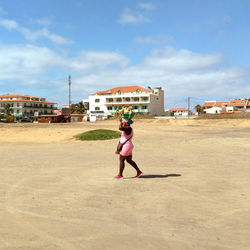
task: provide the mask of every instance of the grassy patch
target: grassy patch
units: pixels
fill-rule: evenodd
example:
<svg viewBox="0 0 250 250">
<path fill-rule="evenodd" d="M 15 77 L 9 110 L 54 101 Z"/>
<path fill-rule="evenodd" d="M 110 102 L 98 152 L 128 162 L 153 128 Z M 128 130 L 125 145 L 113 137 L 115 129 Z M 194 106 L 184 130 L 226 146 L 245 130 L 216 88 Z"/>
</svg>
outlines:
<svg viewBox="0 0 250 250">
<path fill-rule="evenodd" d="M 93 130 L 85 132 L 81 134 L 76 135 L 75 138 L 79 140 L 106 140 L 118 138 L 121 136 L 121 132 L 111 130 L 101 129 L 96 129 L 98 130 Z"/>
</svg>

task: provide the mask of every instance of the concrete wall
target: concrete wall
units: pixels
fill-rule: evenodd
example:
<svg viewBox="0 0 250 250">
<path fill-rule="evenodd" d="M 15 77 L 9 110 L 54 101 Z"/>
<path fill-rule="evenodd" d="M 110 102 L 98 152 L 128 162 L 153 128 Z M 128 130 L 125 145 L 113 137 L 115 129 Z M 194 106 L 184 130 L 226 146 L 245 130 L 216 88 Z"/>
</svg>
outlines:
<svg viewBox="0 0 250 250">
<path fill-rule="evenodd" d="M 155 94 L 150 94 L 150 98 L 149 111 L 150 115 L 157 116 L 165 115 L 164 114 L 164 91 L 161 89 L 157 88 L 153 90 Z"/>
<path fill-rule="evenodd" d="M 109 113 L 108 109 L 107 111 L 106 101 L 107 96 L 105 95 L 90 95 L 89 98 L 89 110 L 92 111 L 96 111 L 95 107 L 100 107 L 100 110 L 106 112 L 104 113 L 108 112 Z M 97 102 L 94 100 L 99 99 L 99 102 Z"/>
<path fill-rule="evenodd" d="M 221 107 L 214 107 L 210 108 L 207 108 L 203 110 L 208 114 L 213 114 L 220 113 L 222 109 Z"/>
</svg>

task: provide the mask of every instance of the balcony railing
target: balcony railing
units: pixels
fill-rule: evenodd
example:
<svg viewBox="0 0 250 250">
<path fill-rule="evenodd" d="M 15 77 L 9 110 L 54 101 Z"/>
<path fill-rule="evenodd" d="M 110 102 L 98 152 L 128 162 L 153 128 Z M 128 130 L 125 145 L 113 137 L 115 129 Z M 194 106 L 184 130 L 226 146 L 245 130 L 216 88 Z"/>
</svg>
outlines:
<svg viewBox="0 0 250 250">
<path fill-rule="evenodd" d="M 43 107 L 45 106 L 39 107 L 41 106 L 36 106 L 24 105 L 23 108 L 31 108 L 38 109 L 36 108 L 41 109 L 53 109 L 56 107 L 51 107 L 47 106 Z"/>
<path fill-rule="evenodd" d="M 134 109 L 135 113 L 147 113 L 150 111 L 147 109 Z M 109 110 L 107 111 L 111 113 L 115 113 L 118 111 L 111 109 L 113 110 Z"/>
<path fill-rule="evenodd" d="M 142 104 L 148 104 L 150 103 L 149 100 L 147 101 L 142 101 L 136 102 L 132 101 L 128 102 L 108 102 L 104 105 L 113 105 L 128 106 Z"/>
<path fill-rule="evenodd" d="M 119 98 L 128 97 L 137 97 L 148 96 L 152 94 L 153 94 L 153 92 L 151 93 L 144 92 L 140 93 L 133 92 L 132 94 L 130 91 L 130 93 L 112 94 L 106 94 L 104 95 L 108 98 L 117 98 L 121 97 Z"/>
</svg>

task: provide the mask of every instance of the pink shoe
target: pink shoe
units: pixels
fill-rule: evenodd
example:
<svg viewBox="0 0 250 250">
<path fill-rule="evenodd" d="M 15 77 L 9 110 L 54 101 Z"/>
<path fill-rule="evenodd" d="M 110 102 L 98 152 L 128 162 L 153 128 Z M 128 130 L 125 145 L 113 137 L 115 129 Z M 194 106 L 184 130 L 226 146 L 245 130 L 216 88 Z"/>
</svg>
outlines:
<svg viewBox="0 0 250 250">
<path fill-rule="evenodd" d="M 119 175 L 112 177 L 115 179 L 122 179 L 124 177 L 122 176 L 117 176 Z"/>
<path fill-rule="evenodd" d="M 144 173 L 140 172 L 133 178 L 137 178 L 139 177 Z"/>
</svg>

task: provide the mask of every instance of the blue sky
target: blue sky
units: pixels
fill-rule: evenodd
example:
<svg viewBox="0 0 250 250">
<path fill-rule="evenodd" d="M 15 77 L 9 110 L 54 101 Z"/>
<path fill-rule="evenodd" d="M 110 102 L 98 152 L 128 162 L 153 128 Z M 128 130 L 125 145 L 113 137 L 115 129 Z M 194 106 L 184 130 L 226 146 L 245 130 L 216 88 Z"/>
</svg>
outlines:
<svg viewBox="0 0 250 250">
<path fill-rule="evenodd" d="M 135 85 L 156 87 L 161 85 L 165 91 L 165 104 L 166 108 L 187 106 L 187 96 L 191 96 L 191 105 L 202 104 L 204 100 L 225 100 L 233 98 L 250 98 L 250 14 L 250 1 L 244 0 L 166 0 L 144 1 L 116 0 L 74 0 L 70 1 L 62 0 L 23 0 L 0 0 L 0 94 L 13 93 L 18 93 L 42 96 L 61 105 L 68 102 L 67 81 L 68 74 L 72 75 L 72 102 L 78 102 L 92 93 L 118 86 Z"/>
</svg>

